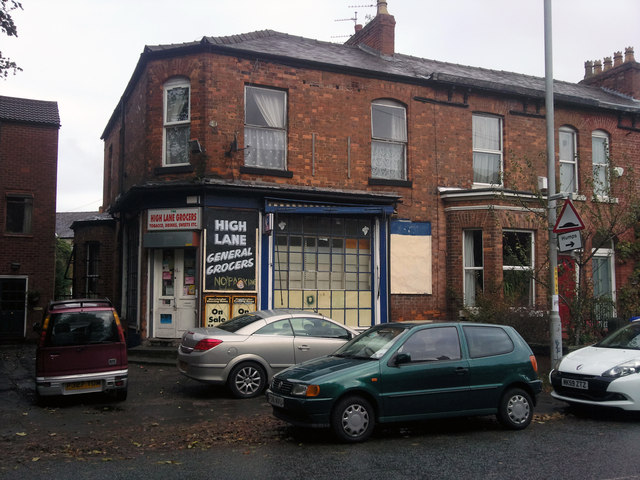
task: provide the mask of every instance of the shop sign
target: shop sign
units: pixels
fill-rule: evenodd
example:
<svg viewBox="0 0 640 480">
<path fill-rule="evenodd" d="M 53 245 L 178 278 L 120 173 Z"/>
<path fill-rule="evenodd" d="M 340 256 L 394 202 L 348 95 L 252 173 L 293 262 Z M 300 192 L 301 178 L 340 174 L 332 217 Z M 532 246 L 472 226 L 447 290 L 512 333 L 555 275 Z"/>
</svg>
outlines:
<svg viewBox="0 0 640 480">
<path fill-rule="evenodd" d="M 189 208 L 165 209 L 152 209 L 148 210 L 148 215 L 147 230 L 151 231 L 156 230 L 192 230 L 201 228 L 201 209 L 198 207 L 193 207 Z"/>
<path fill-rule="evenodd" d="M 206 226 L 205 284 L 205 291 L 232 291 L 237 290 L 256 291 L 256 241 L 258 221 L 257 212 L 209 209 L 207 213 Z"/>
</svg>

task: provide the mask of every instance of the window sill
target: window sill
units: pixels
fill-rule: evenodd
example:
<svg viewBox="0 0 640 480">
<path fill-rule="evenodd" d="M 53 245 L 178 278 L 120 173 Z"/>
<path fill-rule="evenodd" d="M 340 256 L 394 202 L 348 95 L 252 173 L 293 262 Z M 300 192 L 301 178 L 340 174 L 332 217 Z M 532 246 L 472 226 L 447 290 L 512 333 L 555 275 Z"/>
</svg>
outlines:
<svg viewBox="0 0 640 480">
<path fill-rule="evenodd" d="M 29 233 L 11 232 L 4 232 L 3 236 L 8 237 L 14 237 L 29 238 L 33 238 L 34 234 L 30 232 Z"/>
<path fill-rule="evenodd" d="M 388 186 L 404 187 L 408 188 L 412 188 L 412 181 L 408 180 L 380 179 L 382 178 L 369 178 L 368 183 L 369 185 Z"/>
<path fill-rule="evenodd" d="M 240 173 L 245 174 L 251 174 L 267 176 L 273 176 L 287 178 L 293 178 L 293 172 L 286 170 L 282 170 L 262 168 L 258 167 L 242 166 L 240 169 Z"/>
<path fill-rule="evenodd" d="M 182 173 L 194 173 L 194 167 L 189 164 L 180 164 L 182 165 L 170 166 L 157 167 L 153 170 L 155 175 L 171 174 Z"/>
</svg>

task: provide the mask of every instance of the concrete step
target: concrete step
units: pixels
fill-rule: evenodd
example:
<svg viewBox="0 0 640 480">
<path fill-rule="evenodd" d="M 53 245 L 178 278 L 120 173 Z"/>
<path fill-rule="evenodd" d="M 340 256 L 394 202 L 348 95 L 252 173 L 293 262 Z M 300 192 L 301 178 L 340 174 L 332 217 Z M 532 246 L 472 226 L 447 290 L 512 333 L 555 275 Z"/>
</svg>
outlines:
<svg viewBox="0 0 640 480">
<path fill-rule="evenodd" d="M 179 344 L 179 340 L 168 340 L 150 339 L 137 346 L 128 349 L 128 360 L 130 363 L 143 364 L 170 365 L 175 366 L 177 361 L 177 349 Z"/>
</svg>

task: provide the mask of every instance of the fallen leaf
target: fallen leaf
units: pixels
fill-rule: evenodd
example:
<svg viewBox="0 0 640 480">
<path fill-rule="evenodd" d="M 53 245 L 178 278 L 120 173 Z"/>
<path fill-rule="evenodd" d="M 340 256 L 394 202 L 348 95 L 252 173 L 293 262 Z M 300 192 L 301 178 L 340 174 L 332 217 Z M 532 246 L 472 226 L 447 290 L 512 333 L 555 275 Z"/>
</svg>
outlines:
<svg viewBox="0 0 640 480">
<path fill-rule="evenodd" d="M 39 457 L 33 457 L 32 460 L 32 462 L 36 462 L 41 458 Z"/>
<path fill-rule="evenodd" d="M 25 436 L 28 435 L 24 432 L 17 432 L 16 435 L 21 436 Z"/>
</svg>

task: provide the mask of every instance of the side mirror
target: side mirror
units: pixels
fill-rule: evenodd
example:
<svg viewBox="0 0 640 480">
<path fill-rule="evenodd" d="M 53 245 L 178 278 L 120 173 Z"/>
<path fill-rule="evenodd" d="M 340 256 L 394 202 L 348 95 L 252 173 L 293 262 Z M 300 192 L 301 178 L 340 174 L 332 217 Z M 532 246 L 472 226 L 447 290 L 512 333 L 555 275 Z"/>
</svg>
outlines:
<svg viewBox="0 0 640 480">
<path fill-rule="evenodd" d="M 395 358 L 395 365 L 399 365 L 409 363 L 411 362 L 411 355 L 407 353 L 398 353 Z"/>
</svg>

